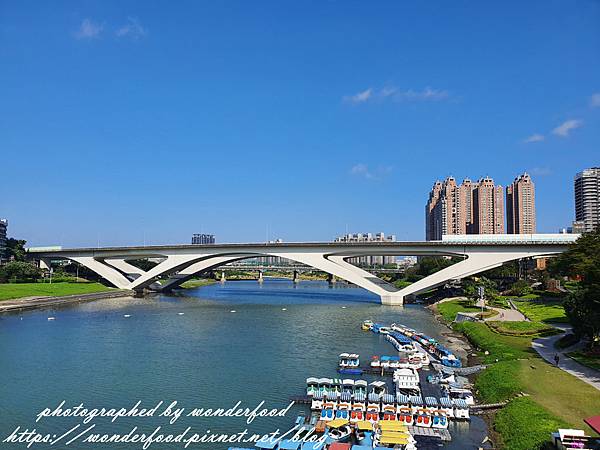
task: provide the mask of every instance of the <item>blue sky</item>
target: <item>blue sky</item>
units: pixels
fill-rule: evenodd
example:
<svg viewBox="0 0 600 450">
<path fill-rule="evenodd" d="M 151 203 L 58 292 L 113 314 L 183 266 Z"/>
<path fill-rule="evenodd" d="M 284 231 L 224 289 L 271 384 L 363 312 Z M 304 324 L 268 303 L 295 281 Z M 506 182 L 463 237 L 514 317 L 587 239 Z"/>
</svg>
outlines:
<svg viewBox="0 0 600 450">
<path fill-rule="evenodd" d="M 220 242 L 257 241 L 279 237 L 287 241 L 329 240 L 347 230 L 395 233 L 400 240 L 424 238 L 424 206 L 433 181 L 448 176 L 477 178 L 488 175 L 504 186 L 526 169 L 536 181 L 539 232 L 554 232 L 573 220 L 572 178 L 580 169 L 600 164 L 600 3 L 592 1 L 471 2 L 347 1 L 226 1 L 220 2 L 78 1 L 52 2 L 4 1 L 0 3 L 0 148 L 3 167 L 0 214 L 10 220 L 10 235 L 28 239 L 31 245 L 125 245 L 188 242 L 193 232 L 212 232 Z"/>
</svg>

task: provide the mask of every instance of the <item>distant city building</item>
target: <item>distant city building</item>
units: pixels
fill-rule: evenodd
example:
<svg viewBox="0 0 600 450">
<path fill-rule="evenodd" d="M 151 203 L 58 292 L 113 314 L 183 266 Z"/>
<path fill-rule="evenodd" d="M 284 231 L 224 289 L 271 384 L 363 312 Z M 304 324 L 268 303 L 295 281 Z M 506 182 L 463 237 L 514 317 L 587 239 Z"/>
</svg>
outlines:
<svg viewBox="0 0 600 450">
<path fill-rule="evenodd" d="M 511 185 L 506 187 L 507 234 L 536 234 L 536 228 L 535 193 L 535 187 L 533 182 L 528 174 L 524 173 L 516 178 Z"/>
<path fill-rule="evenodd" d="M 8 221 L 5 219 L 0 219 L 0 264 L 4 262 L 6 249 L 7 235 Z"/>
<path fill-rule="evenodd" d="M 193 234 L 192 239 L 192 244 L 194 245 L 211 244 L 215 244 L 215 236 L 210 234 Z"/>
<path fill-rule="evenodd" d="M 582 171 L 575 176 L 574 184 L 575 204 L 575 222 L 578 222 L 577 226 L 584 232 L 590 232 L 600 225 L 600 167 L 593 167 Z M 573 228 L 577 227 L 574 222 Z"/>
<path fill-rule="evenodd" d="M 496 186 L 491 178 L 487 177 L 481 179 L 476 183 L 467 178 L 459 186 L 452 176 L 443 181 L 436 181 L 430 193 L 426 208 L 426 240 L 441 240 L 443 235 L 486 234 L 504 234 L 504 209 L 503 190 L 502 186 Z"/>
<path fill-rule="evenodd" d="M 350 242 L 354 243 L 361 242 L 396 242 L 396 236 L 392 235 L 387 236 L 383 233 L 377 233 L 373 235 L 372 233 L 356 233 L 354 234 L 348 234 L 336 238 L 333 242 Z M 384 256 L 371 255 L 367 256 L 363 256 L 354 258 L 349 258 L 347 262 L 360 266 L 367 266 L 395 264 L 395 256 Z"/>
</svg>

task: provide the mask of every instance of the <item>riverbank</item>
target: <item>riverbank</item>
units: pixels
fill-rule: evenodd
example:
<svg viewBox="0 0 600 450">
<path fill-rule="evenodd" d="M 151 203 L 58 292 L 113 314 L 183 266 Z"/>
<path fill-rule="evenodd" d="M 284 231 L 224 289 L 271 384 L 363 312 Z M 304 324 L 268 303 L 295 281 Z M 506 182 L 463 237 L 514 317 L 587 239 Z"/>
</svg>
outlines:
<svg viewBox="0 0 600 450">
<path fill-rule="evenodd" d="M 134 291 L 125 290 L 111 289 L 106 291 L 84 294 L 79 294 L 59 296 L 40 296 L 26 297 L 15 299 L 0 301 L 0 313 L 15 312 L 36 309 L 61 306 L 104 299 L 127 297 L 134 295 Z"/>
<path fill-rule="evenodd" d="M 495 413 L 486 416 L 493 439 L 499 448 L 515 450 L 528 450 L 542 448 L 549 440 L 550 433 L 560 427 L 571 427 L 592 431 L 584 424 L 583 419 L 595 415 L 600 409 L 600 392 L 577 378 L 546 362 L 532 349 L 532 341 L 548 330 L 541 322 L 504 322 L 502 327 L 496 327 L 492 324 L 479 322 L 452 323 L 449 312 L 457 312 L 460 299 L 454 299 L 439 305 L 432 305 L 430 309 L 442 323 L 466 337 L 477 350 L 476 357 L 478 361 L 489 365 L 488 369 L 472 378 L 479 403 L 508 402 L 506 406 Z M 509 330 L 507 334 L 502 333 L 503 328 Z"/>
<path fill-rule="evenodd" d="M 209 285 L 216 283 L 217 283 L 217 280 L 213 279 L 193 279 L 182 283 L 179 287 L 179 288 L 186 289 L 191 289 Z"/>
<path fill-rule="evenodd" d="M 30 297 L 52 297 L 73 295 L 80 294 L 88 294 L 92 293 L 109 291 L 113 289 L 97 282 L 80 281 L 82 282 L 60 282 L 50 283 L 46 282 L 26 283 L 4 283 L 0 284 L 0 301 Z"/>
</svg>

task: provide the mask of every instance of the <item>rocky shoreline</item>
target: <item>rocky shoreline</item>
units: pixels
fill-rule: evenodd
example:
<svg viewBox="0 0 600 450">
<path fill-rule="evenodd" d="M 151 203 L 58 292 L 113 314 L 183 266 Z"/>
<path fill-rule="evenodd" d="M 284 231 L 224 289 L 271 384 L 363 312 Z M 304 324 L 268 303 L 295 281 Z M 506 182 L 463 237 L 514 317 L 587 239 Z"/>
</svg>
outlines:
<svg viewBox="0 0 600 450">
<path fill-rule="evenodd" d="M 427 307 L 439 323 L 445 326 L 449 331 L 441 334 L 448 340 L 448 347 L 460 357 L 467 362 L 467 366 L 473 366 L 481 364 L 481 359 L 476 355 L 475 350 L 465 335 L 452 329 L 437 310 L 436 304 L 432 304 Z M 499 444 L 501 441 L 500 435 L 494 430 L 495 410 L 488 410 L 478 416 L 483 419 L 487 426 L 488 440 L 496 448 L 501 448 Z M 473 385 L 477 374 L 466 376 Z M 474 390 L 475 397 L 477 398 L 477 391 Z M 455 298 L 448 298 L 443 300 L 452 300 Z"/>
</svg>

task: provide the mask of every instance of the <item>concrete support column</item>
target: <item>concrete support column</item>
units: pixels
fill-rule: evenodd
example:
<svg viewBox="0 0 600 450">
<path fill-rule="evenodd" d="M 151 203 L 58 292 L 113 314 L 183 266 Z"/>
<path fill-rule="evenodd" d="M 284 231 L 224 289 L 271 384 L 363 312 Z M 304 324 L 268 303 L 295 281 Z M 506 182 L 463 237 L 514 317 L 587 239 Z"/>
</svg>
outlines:
<svg viewBox="0 0 600 450">
<path fill-rule="evenodd" d="M 293 273 L 293 283 L 298 283 L 299 281 L 299 272 L 296 270 L 294 270 Z"/>
<path fill-rule="evenodd" d="M 329 273 L 327 277 L 327 280 L 330 285 L 332 285 L 336 283 L 336 279 L 335 275 Z"/>
<path fill-rule="evenodd" d="M 258 282 L 261 283 L 264 281 L 263 278 L 263 271 L 261 270 L 259 270 L 258 275 Z"/>
<path fill-rule="evenodd" d="M 40 258 L 39 263 L 39 268 L 45 270 L 50 270 L 51 266 L 51 264 L 50 259 L 44 258 Z"/>
<path fill-rule="evenodd" d="M 226 279 L 225 272 L 223 271 L 221 271 L 221 275 L 220 280 L 221 283 L 225 283 Z"/>
</svg>

